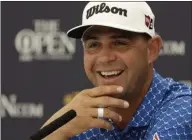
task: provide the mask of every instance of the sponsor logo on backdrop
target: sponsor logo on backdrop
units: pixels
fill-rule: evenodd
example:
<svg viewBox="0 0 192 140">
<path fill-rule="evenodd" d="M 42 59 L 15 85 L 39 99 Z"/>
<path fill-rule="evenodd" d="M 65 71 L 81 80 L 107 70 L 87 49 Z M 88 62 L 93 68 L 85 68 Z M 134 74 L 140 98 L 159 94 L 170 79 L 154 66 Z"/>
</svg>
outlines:
<svg viewBox="0 0 192 140">
<path fill-rule="evenodd" d="M 44 105 L 42 103 L 24 102 L 17 102 L 17 96 L 16 94 L 12 94 L 8 96 L 4 94 L 1 94 L 0 111 L 0 115 L 3 119 L 5 117 L 18 118 L 42 118 L 44 114 Z"/>
<path fill-rule="evenodd" d="M 160 51 L 160 56 L 184 56 L 186 51 L 186 43 L 183 41 L 169 40 L 165 40 L 167 41 L 163 41 L 163 47 Z"/>
<path fill-rule="evenodd" d="M 22 62 L 28 62 L 36 60 L 71 60 L 76 52 L 75 39 L 70 38 L 63 32 L 59 29 L 60 24 L 59 20 L 50 20 L 36 19 L 38 20 L 34 20 L 33 25 L 34 23 L 34 30 L 30 29 L 23 29 L 17 33 L 15 40 L 15 47 L 19 55 L 19 61 Z"/>
</svg>

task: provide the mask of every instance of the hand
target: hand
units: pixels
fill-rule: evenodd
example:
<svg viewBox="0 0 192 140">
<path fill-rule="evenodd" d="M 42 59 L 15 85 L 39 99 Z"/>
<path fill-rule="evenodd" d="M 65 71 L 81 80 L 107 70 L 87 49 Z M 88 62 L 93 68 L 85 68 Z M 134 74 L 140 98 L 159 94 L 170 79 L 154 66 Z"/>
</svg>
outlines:
<svg viewBox="0 0 192 140">
<path fill-rule="evenodd" d="M 112 120 L 117 122 L 122 120 L 121 116 L 115 112 L 108 109 L 108 107 L 121 108 L 128 108 L 129 105 L 128 102 L 121 99 L 118 99 L 111 96 L 114 96 L 120 94 L 122 94 L 123 88 L 118 86 L 113 85 L 110 86 L 103 86 L 97 87 L 90 89 L 86 89 L 80 92 L 74 97 L 72 101 L 57 112 L 42 126 L 44 126 L 48 124 L 66 112 L 72 109 L 76 110 L 77 116 L 78 117 L 76 117 L 65 125 L 61 127 L 57 130 L 48 136 L 47 136 L 45 140 L 53 139 L 62 140 L 66 139 L 72 136 L 74 136 L 89 129 L 93 128 L 97 128 L 112 129 L 113 127 L 110 123 L 102 119 L 98 119 L 98 114 L 97 110 L 99 106 L 104 108 L 104 118 L 108 118 Z"/>
</svg>

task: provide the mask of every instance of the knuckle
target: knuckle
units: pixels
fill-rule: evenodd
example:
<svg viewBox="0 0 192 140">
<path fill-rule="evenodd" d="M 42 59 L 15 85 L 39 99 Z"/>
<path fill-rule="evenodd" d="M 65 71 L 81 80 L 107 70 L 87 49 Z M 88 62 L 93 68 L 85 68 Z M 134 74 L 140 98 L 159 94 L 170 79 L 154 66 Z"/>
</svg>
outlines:
<svg viewBox="0 0 192 140">
<path fill-rule="evenodd" d="M 108 86 L 102 86 L 100 87 L 99 88 L 99 92 L 100 94 L 104 94 L 110 92 L 111 90 L 112 89 Z"/>
<path fill-rule="evenodd" d="M 105 107 L 109 107 L 111 105 L 111 101 L 110 97 L 104 96 L 105 97 L 101 97 L 101 101 L 100 101 L 104 108 Z"/>
<path fill-rule="evenodd" d="M 105 109 L 104 113 L 105 115 L 105 117 L 107 117 L 111 116 L 109 110 Z"/>
<path fill-rule="evenodd" d="M 106 110 L 106 117 L 111 118 L 109 119 L 117 120 L 118 122 L 119 118 L 119 115 L 116 113 L 112 111 Z"/>
<path fill-rule="evenodd" d="M 84 95 L 88 94 L 89 92 L 88 91 L 90 90 L 87 89 L 85 89 L 80 92 L 80 93 Z"/>
<path fill-rule="evenodd" d="M 120 117 L 118 114 L 114 113 L 113 115 L 113 119 L 117 121 L 119 121 L 119 117 Z"/>
<path fill-rule="evenodd" d="M 99 94 L 100 94 L 104 92 L 105 91 L 103 86 L 101 88 L 100 86 L 98 90 Z"/>
<path fill-rule="evenodd" d="M 83 98 L 87 97 L 91 97 L 91 96 L 93 92 L 91 89 L 85 89 L 81 91 L 81 96 L 83 96 Z"/>
</svg>

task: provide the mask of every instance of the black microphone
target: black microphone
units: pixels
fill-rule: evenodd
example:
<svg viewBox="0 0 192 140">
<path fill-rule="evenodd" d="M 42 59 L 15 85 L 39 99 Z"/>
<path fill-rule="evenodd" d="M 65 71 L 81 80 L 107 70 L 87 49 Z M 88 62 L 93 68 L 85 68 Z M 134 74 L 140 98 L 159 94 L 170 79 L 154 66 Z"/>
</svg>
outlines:
<svg viewBox="0 0 192 140">
<path fill-rule="evenodd" d="M 76 112 L 73 110 L 71 110 L 67 112 L 52 122 L 41 129 L 31 136 L 30 135 L 30 140 L 40 140 L 44 138 L 50 134 L 57 129 L 65 124 L 70 121 L 75 117 L 76 117 Z"/>
</svg>

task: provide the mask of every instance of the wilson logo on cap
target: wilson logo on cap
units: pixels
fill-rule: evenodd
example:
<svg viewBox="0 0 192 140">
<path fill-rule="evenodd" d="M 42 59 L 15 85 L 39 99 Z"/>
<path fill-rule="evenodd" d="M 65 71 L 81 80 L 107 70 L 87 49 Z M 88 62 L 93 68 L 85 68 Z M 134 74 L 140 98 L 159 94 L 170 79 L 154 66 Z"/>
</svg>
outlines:
<svg viewBox="0 0 192 140">
<path fill-rule="evenodd" d="M 103 13 L 103 12 L 107 13 L 112 12 L 110 13 L 122 15 L 126 17 L 127 17 L 127 10 L 125 9 L 115 7 L 111 7 L 110 9 L 110 7 L 105 4 L 107 3 L 102 3 L 99 5 L 94 6 L 87 10 L 87 14 L 86 17 L 87 19 L 94 15 L 94 14 Z"/>
<path fill-rule="evenodd" d="M 153 19 L 149 16 L 145 15 L 145 22 L 146 26 L 150 29 L 153 29 Z"/>
</svg>

